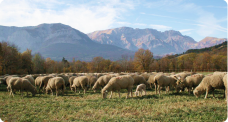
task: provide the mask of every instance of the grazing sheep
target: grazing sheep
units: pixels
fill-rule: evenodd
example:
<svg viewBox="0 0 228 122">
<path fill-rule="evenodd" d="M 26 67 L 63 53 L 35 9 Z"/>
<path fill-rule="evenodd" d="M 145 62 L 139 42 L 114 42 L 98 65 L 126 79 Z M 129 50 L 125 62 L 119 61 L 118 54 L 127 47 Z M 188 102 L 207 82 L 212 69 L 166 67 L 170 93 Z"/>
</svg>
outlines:
<svg viewBox="0 0 228 122">
<path fill-rule="evenodd" d="M 34 95 L 35 97 L 36 92 L 36 88 L 31 84 L 29 80 L 22 78 L 16 77 L 12 77 L 9 82 L 9 84 L 7 88 L 8 89 L 10 90 L 10 95 L 14 96 L 13 91 L 16 90 L 20 90 L 21 96 L 23 96 L 23 91 L 26 91 L 27 92 L 27 96 L 28 96 L 28 92 L 31 92 L 33 97 Z"/>
<path fill-rule="evenodd" d="M 58 96 L 60 88 L 62 91 L 62 95 L 64 95 L 65 86 L 65 82 L 63 78 L 61 77 L 53 77 L 55 78 L 50 78 L 48 81 L 48 83 L 46 89 L 46 94 L 50 91 L 51 91 L 53 96 L 53 90 L 56 90 L 56 96 Z"/>
<path fill-rule="evenodd" d="M 39 90 L 39 94 L 40 93 L 40 89 L 43 89 L 43 92 L 45 92 L 45 89 L 48 83 L 49 79 L 54 78 L 51 76 L 38 76 L 35 80 L 35 86 L 38 86 Z"/>
<path fill-rule="evenodd" d="M 157 89 L 157 85 L 155 83 L 155 79 L 153 78 L 157 75 L 162 74 L 164 73 L 155 73 L 151 75 L 150 76 L 147 82 L 149 83 L 151 90 L 152 88 L 152 84 L 154 84 L 155 88 L 156 89 Z"/>
<path fill-rule="evenodd" d="M 227 87 L 228 89 L 227 82 L 227 73 L 223 78 L 223 80 L 225 88 L 225 93 L 226 101 L 228 97 L 227 96 Z"/>
<path fill-rule="evenodd" d="M 142 75 L 147 82 L 150 76 L 149 74 L 145 73 L 141 74 L 141 77 Z"/>
<path fill-rule="evenodd" d="M 185 78 L 183 82 L 182 82 L 178 85 L 177 86 L 178 91 L 180 89 L 182 89 L 182 92 L 186 86 L 188 90 L 189 95 L 190 94 L 192 87 L 194 90 L 195 87 L 199 85 L 202 80 L 205 76 L 202 74 L 193 74 L 195 75 L 188 76 Z"/>
<path fill-rule="evenodd" d="M 69 81 L 69 77 L 62 74 L 63 75 L 60 74 L 55 77 L 62 77 L 64 79 L 65 83 L 65 85 L 66 87 L 70 85 Z"/>
<path fill-rule="evenodd" d="M 80 92 L 81 87 L 83 90 L 84 88 L 84 94 L 85 94 L 88 87 L 89 87 L 89 83 L 88 78 L 87 76 L 80 76 L 76 78 L 73 80 L 73 85 L 70 87 L 73 87 L 75 91 L 76 92 L 77 92 L 77 88 L 79 88 L 79 94 Z"/>
<path fill-rule="evenodd" d="M 224 76 L 228 73 L 226 72 L 222 72 L 216 71 L 212 74 L 215 75 L 220 75 Z"/>
<path fill-rule="evenodd" d="M 141 84 L 137 86 L 135 93 L 136 96 L 138 96 L 139 91 L 141 96 L 142 98 L 142 92 L 143 90 L 146 96 L 146 85 L 145 84 Z"/>
<path fill-rule="evenodd" d="M 32 75 L 27 75 L 24 77 L 22 77 L 29 80 L 34 87 L 35 85 L 35 81 Z"/>
<path fill-rule="evenodd" d="M 94 86 L 95 82 L 97 81 L 97 77 L 95 76 L 87 76 L 89 81 L 89 88 L 93 88 L 91 87 Z"/>
<path fill-rule="evenodd" d="M 225 91 L 225 87 L 223 81 L 223 77 L 220 75 L 213 75 L 211 76 L 205 76 L 199 85 L 194 89 L 193 94 L 197 97 L 198 97 L 206 91 L 205 98 L 206 99 L 208 95 L 209 91 L 211 91 L 211 89 L 213 93 L 213 97 L 215 97 L 214 94 L 214 89 L 224 89 Z"/>
<path fill-rule="evenodd" d="M 149 84 L 145 79 L 143 76 L 139 75 L 130 75 L 134 80 L 134 85 L 145 84 L 147 86 L 149 86 Z"/>
<path fill-rule="evenodd" d="M 126 97 L 127 99 L 129 96 L 130 91 L 131 93 L 131 97 L 133 97 L 132 90 L 134 82 L 134 79 L 129 75 L 122 75 L 124 76 L 120 76 L 111 78 L 107 85 L 103 88 L 101 92 L 104 99 L 105 97 L 106 99 L 108 91 L 112 91 L 111 92 L 110 98 L 112 98 L 112 95 L 113 91 L 118 91 L 119 96 L 120 98 L 120 90 L 123 89 L 127 89 L 128 91 L 128 93 Z"/>
<path fill-rule="evenodd" d="M 191 72 L 182 72 L 174 75 L 178 78 L 179 78 L 179 79 L 182 83 L 186 77 L 197 73 Z"/>
<path fill-rule="evenodd" d="M 72 76 L 69 78 L 70 88 L 72 92 L 74 90 L 73 87 L 71 87 L 73 84 L 73 80 L 78 76 Z"/>
<path fill-rule="evenodd" d="M 92 91 L 93 89 L 95 93 L 97 89 L 102 88 L 107 84 L 112 77 L 115 77 L 115 75 L 106 75 L 99 77 L 95 83 L 92 89 Z"/>
<path fill-rule="evenodd" d="M 160 87 L 166 87 L 166 93 L 167 91 L 167 87 L 168 89 L 168 93 L 169 91 L 169 87 L 174 86 L 172 87 L 176 87 L 178 79 L 177 78 L 175 75 L 167 76 L 166 76 L 162 74 L 158 74 L 160 75 L 156 75 L 154 78 L 155 82 L 155 86 L 157 87 L 159 91 L 159 96 L 160 94 Z M 157 93 L 157 89 L 155 89 L 156 95 Z"/>
</svg>

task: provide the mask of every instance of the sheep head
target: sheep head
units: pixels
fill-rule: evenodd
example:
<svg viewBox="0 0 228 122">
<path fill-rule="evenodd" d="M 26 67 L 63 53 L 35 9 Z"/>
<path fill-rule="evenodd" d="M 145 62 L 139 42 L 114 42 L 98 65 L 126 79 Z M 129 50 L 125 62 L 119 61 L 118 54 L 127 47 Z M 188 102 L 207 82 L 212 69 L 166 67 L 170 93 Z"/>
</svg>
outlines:
<svg viewBox="0 0 228 122">
<path fill-rule="evenodd" d="M 102 91 L 102 95 L 103 99 L 107 98 L 108 91 L 106 90 L 104 91 Z"/>
<path fill-rule="evenodd" d="M 204 92 L 200 90 L 199 90 L 196 88 L 193 92 L 193 93 L 197 98 L 201 96 L 200 95 Z"/>
</svg>

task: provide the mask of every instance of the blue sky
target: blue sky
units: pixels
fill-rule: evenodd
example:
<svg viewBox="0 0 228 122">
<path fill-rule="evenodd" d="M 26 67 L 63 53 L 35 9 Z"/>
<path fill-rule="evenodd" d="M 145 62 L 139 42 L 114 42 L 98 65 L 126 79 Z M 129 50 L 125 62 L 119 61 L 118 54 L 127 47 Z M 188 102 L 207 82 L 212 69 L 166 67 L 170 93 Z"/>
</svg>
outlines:
<svg viewBox="0 0 228 122">
<path fill-rule="evenodd" d="M 195 41 L 199 41 L 208 36 L 222 38 L 227 38 L 227 3 L 223 0 L 48 0 L 0 0 L 0 25 L 9 26 L 35 26 L 44 23 L 62 23 L 68 25 L 85 33 L 89 33 L 95 31 L 121 27 L 124 26 L 143 29 L 148 28 L 156 29 L 159 31 L 173 30 L 180 31 L 184 35 L 192 37 Z"/>
</svg>

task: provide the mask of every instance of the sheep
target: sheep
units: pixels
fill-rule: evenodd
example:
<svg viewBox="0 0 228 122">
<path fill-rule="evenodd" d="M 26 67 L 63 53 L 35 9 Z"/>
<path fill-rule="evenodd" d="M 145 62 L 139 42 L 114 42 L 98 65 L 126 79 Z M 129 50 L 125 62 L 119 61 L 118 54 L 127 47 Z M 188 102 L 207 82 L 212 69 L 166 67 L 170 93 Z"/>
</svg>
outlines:
<svg viewBox="0 0 228 122">
<path fill-rule="evenodd" d="M 42 88 L 44 93 L 45 91 L 45 89 L 48 83 L 49 79 L 54 78 L 51 76 L 38 76 L 35 80 L 35 86 L 38 86 L 39 90 L 39 94 L 40 92 L 41 87 Z"/>
<path fill-rule="evenodd" d="M 113 91 L 118 91 L 119 97 L 120 99 L 120 90 L 123 89 L 127 89 L 128 91 L 128 93 L 126 97 L 127 99 L 129 96 L 130 91 L 131 93 L 131 97 L 133 97 L 132 90 L 134 82 L 134 79 L 129 75 L 122 75 L 124 76 L 120 76 L 111 78 L 107 85 L 103 88 L 101 92 L 104 99 L 105 97 L 106 99 L 108 91 L 111 91 L 111 94 L 109 98 L 112 98 L 112 95 Z"/>
<path fill-rule="evenodd" d="M 162 73 L 155 73 L 151 75 L 150 76 L 147 82 L 149 83 L 151 90 L 152 88 L 152 84 L 154 84 L 155 88 L 156 89 L 157 89 L 155 83 L 154 77 L 159 74 L 164 74 Z"/>
<path fill-rule="evenodd" d="M 145 84 L 141 84 L 139 85 L 138 85 L 135 92 L 135 96 L 138 96 L 136 95 L 140 92 L 142 98 L 142 92 L 143 90 L 146 96 L 146 85 Z"/>
<path fill-rule="evenodd" d="M 73 84 L 73 80 L 78 76 L 72 76 L 69 78 L 70 88 L 72 92 L 74 90 L 73 87 L 71 87 Z"/>
<path fill-rule="evenodd" d="M 177 85 L 177 89 L 180 90 L 178 89 L 182 89 L 182 92 L 186 86 L 188 90 L 189 95 L 190 94 L 192 87 L 194 90 L 195 87 L 199 85 L 202 80 L 205 76 L 202 74 L 193 74 L 195 75 L 187 76 L 182 83 L 181 81 L 181 84 Z"/>
<path fill-rule="evenodd" d="M 70 87 L 73 87 L 76 93 L 78 87 L 79 89 L 79 94 L 80 92 L 81 87 L 83 90 L 84 88 L 84 94 L 85 94 L 88 87 L 89 87 L 89 83 L 88 78 L 87 76 L 80 76 L 76 78 L 73 80 L 73 85 Z"/>
<path fill-rule="evenodd" d="M 54 78 L 50 78 L 48 81 L 46 89 L 46 94 L 50 91 L 51 91 L 53 96 L 53 90 L 56 90 L 56 95 L 57 97 L 60 89 L 62 90 L 62 95 L 64 95 L 65 86 L 65 82 L 63 78 L 61 77 L 52 77 Z"/>
<path fill-rule="evenodd" d="M 60 74 L 55 77 L 62 77 L 63 78 L 65 82 L 65 86 L 69 86 L 70 85 L 69 81 L 69 77 L 62 74 Z"/>
<path fill-rule="evenodd" d="M 144 73 L 140 75 L 143 76 L 146 81 L 149 79 L 150 75 L 146 73 Z"/>
<path fill-rule="evenodd" d="M 89 84 L 89 88 L 93 88 L 91 87 L 94 86 L 95 82 L 97 81 L 97 77 L 95 76 L 87 76 L 88 78 Z"/>
<path fill-rule="evenodd" d="M 34 87 L 35 85 L 35 81 L 32 75 L 27 75 L 24 77 L 22 77 L 29 80 Z"/>
<path fill-rule="evenodd" d="M 143 76 L 139 75 L 130 75 L 134 80 L 134 85 L 145 84 L 147 86 L 149 86 L 149 84 L 145 79 Z"/>
<path fill-rule="evenodd" d="M 186 77 L 192 75 L 197 74 L 194 72 L 182 72 L 174 75 L 178 78 L 179 78 L 179 79 L 182 83 Z"/>
<path fill-rule="evenodd" d="M 168 87 L 168 93 L 169 91 L 169 87 L 173 86 L 174 87 L 176 87 L 177 83 L 178 82 L 179 82 L 178 78 L 174 75 L 168 76 L 166 76 L 162 74 L 159 74 L 154 77 L 155 82 L 155 86 L 157 87 L 159 91 L 159 96 L 160 94 L 160 87 L 167 87 Z M 156 90 L 155 88 L 156 95 L 157 93 L 157 89 Z M 167 92 L 167 88 L 166 88 L 166 92 Z"/>
<path fill-rule="evenodd" d="M 206 91 L 205 98 L 206 99 L 210 90 L 212 90 L 213 94 L 213 98 L 215 97 L 214 94 L 214 89 L 224 89 L 225 91 L 225 87 L 223 81 L 223 76 L 219 75 L 215 75 L 217 74 L 210 76 L 205 76 L 199 85 L 194 89 L 193 93 L 197 98 Z"/>
<path fill-rule="evenodd" d="M 97 92 L 95 91 L 101 87 L 102 89 L 109 81 L 112 77 L 115 77 L 115 75 L 106 75 L 99 77 L 95 83 L 92 89 L 93 91 L 94 89 L 94 92 Z"/>
<path fill-rule="evenodd" d="M 23 96 L 23 92 L 24 90 L 27 91 L 27 97 L 28 95 L 28 91 L 32 93 L 32 96 L 36 96 L 35 95 L 37 91 L 36 89 L 31 83 L 28 79 L 16 77 L 12 77 L 9 82 L 9 84 L 7 88 L 8 89 L 10 90 L 10 95 L 12 95 L 14 97 L 13 91 L 16 90 L 20 90 L 21 94 L 21 96 Z"/>
<path fill-rule="evenodd" d="M 212 74 L 215 75 L 220 75 L 224 76 L 228 73 L 226 72 L 222 72 L 216 71 Z"/>
<path fill-rule="evenodd" d="M 223 77 L 223 81 L 225 88 L 225 93 L 226 101 L 228 97 L 227 96 L 227 86 L 228 88 L 227 83 L 227 74 Z"/>
</svg>

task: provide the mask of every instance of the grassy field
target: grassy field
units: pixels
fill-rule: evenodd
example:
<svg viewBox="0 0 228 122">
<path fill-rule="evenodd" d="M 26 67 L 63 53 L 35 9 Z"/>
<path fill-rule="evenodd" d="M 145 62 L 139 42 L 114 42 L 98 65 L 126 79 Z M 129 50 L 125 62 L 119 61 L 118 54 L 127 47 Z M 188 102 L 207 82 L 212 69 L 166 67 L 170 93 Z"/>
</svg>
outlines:
<svg viewBox="0 0 228 122">
<path fill-rule="evenodd" d="M 69 92 L 65 95 L 56 97 L 56 96 L 42 94 L 38 94 L 34 97 L 29 96 L 21 97 L 18 91 L 14 98 L 9 96 L 9 92 L 6 91 L 6 86 L 0 86 L 0 116 L 1 120 L 6 121 L 49 121 L 138 121 L 163 121 L 161 122 L 169 121 L 199 121 L 208 122 L 225 121 L 227 117 L 227 104 L 223 96 L 224 90 L 216 90 L 215 93 L 216 99 L 212 98 L 211 92 L 208 99 L 204 99 L 204 93 L 200 98 L 196 98 L 193 94 L 188 95 L 187 91 L 180 93 L 171 92 L 167 94 L 163 91 L 161 96 L 155 94 L 154 89 L 147 91 L 147 95 L 142 97 L 136 97 L 125 99 L 127 90 L 122 90 L 121 97 L 122 98 L 118 98 L 118 94 L 114 93 L 112 99 L 102 99 L 101 93 L 93 93 L 92 91 L 88 91 L 86 94 Z"/>
</svg>

